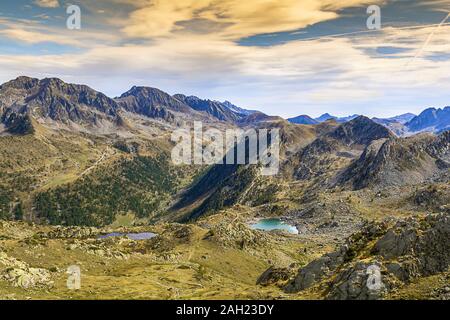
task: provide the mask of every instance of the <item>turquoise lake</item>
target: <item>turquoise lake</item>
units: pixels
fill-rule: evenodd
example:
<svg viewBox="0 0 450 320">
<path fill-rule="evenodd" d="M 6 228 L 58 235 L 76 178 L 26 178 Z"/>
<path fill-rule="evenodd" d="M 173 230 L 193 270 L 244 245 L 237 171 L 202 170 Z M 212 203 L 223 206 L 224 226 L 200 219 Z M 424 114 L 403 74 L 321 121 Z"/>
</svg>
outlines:
<svg viewBox="0 0 450 320">
<path fill-rule="evenodd" d="M 256 223 L 252 224 L 251 227 L 253 229 L 266 231 L 279 230 L 283 230 L 288 232 L 292 234 L 297 234 L 299 233 L 298 229 L 294 226 L 286 223 L 279 219 L 273 218 L 269 219 L 264 219 L 260 220 Z"/>
</svg>

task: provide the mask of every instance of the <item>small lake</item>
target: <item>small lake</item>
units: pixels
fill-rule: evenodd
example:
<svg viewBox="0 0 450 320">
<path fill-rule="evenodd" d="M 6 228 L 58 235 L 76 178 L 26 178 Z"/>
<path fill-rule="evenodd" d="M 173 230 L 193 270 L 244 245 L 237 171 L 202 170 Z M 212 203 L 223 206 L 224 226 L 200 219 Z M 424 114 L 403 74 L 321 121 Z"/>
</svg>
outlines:
<svg viewBox="0 0 450 320">
<path fill-rule="evenodd" d="M 141 240 L 147 240 L 156 237 L 157 235 L 153 233 L 149 232 L 144 232 L 142 233 L 112 233 L 100 236 L 99 235 L 99 239 L 103 239 L 115 237 L 121 237 L 125 236 L 132 240 L 138 241 Z"/>
<path fill-rule="evenodd" d="M 298 229 L 294 226 L 288 224 L 280 219 L 274 218 L 270 218 L 272 219 L 262 219 L 257 222 L 258 223 L 251 224 L 251 228 L 253 229 L 265 231 L 282 230 L 286 231 L 292 234 L 299 234 L 299 233 Z"/>
</svg>

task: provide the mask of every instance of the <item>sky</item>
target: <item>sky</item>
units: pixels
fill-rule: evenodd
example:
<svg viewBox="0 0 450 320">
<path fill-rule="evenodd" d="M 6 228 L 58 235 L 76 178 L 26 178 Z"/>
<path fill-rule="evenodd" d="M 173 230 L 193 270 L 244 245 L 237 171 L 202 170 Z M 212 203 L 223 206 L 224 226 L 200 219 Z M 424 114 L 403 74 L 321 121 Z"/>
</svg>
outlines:
<svg viewBox="0 0 450 320">
<path fill-rule="evenodd" d="M 0 0 L 0 84 L 24 74 L 36 78 L 57 77 L 67 82 L 85 84 L 112 97 L 119 96 L 135 85 L 156 87 L 171 94 L 181 93 L 221 101 L 228 100 L 239 106 L 287 118 L 304 114 L 316 117 L 326 112 L 339 116 L 362 114 L 373 117 L 389 117 L 408 112 L 419 113 L 427 107 L 442 107 L 450 105 L 450 0 L 161 0 Z M 81 30 L 69 30 L 65 24 L 69 16 L 66 12 L 69 5 L 78 5 L 81 10 Z M 372 5 L 379 6 L 381 14 L 381 29 L 369 30 L 367 8 Z"/>
</svg>

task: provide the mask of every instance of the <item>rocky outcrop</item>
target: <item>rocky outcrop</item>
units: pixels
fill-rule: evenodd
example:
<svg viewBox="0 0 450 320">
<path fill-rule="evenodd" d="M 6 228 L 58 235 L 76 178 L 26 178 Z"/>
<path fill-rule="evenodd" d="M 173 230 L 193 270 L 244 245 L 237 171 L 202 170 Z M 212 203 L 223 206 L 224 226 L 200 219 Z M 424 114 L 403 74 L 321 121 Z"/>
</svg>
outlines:
<svg viewBox="0 0 450 320">
<path fill-rule="evenodd" d="M 26 113 L 7 112 L 4 116 L 3 121 L 8 129 L 7 131 L 12 134 L 19 135 L 23 135 L 32 134 L 35 132 L 30 115 Z"/>
<path fill-rule="evenodd" d="M 277 268 L 272 266 L 262 274 L 258 279 L 256 283 L 258 285 L 264 286 L 275 285 L 281 287 L 285 285 L 288 281 L 292 279 L 295 274 L 295 270 L 293 266 L 288 268 Z"/>
<path fill-rule="evenodd" d="M 51 287 L 53 284 L 50 273 L 48 270 L 40 268 L 28 268 L 24 269 L 18 268 L 10 268 L 6 270 L 2 276 L 3 280 L 10 282 L 13 286 L 18 287 L 25 289 L 29 289 L 37 287 Z"/>
<path fill-rule="evenodd" d="M 447 171 L 450 166 L 449 158 L 450 142 L 450 136 L 447 132 L 437 137 L 429 134 L 425 134 L 407 138 L 403 138 L 383 140 L 376 141 L 367 147 L 359 159 L 353 162 L 338 178 L 338 184 L 343 184 L 350 183 L 354 189 L 358 190 L 368 187 L 374 187 L 379 188 L 393 186 L 412 185 L 421 183 L 443 172 Z"/>
<path fill-rule="evenodd" d="M 286 287 L 287 292 L 295 292 L 304 290 L 309 288 L 321 281 L 328 278 L 342 266 L 355 258 L 362 249 L 371 241 L 385 232 L 387 228 L 387 223 L 374 223 L 363 226 L 361 231 L 349 237 L 344 245 L 342 246 L 336 251 L 325 255 L 320 258 L 313 261 L 299 271 L 293 282 Z"/>
<path fill-rule="evenodd" d="M 346 244 L 336 251 L 313 261 L 305 267 L 301 269 L 296 277 L 285 289 L 289 292 L 298 292 L 319 285 L 325 296 L 329 299 L 379 299 L 392 289 L 419 277 L 433 275 L 447 271 L 450 265 L 450 218 L 444 214 L 430 215 L 424 218 L 412 218 L 399 222 L 386 230 L 387 224 L 369 224 L 360 232 L 349 238 Z M 374 271 L 378 278 L 374 278 Z M 372 280 L 379 283 L 371 283 Z"/>
<path fill-rule="evenodd" d="M 47 233 L 44 237 L 51 239 L 81 239 L 96 238 L 100 234 L 100 230 L 96 228 L 92 227 L 64 227 L 58 226 L 53 230 Z"/>
<path fill-rule="evenodd" d="M 410 219 L 397 223 L 395 227 L 389 230 L 375 245 L 371 253 L 383 257 L 385 261 L 401 258 L 403 261 L 397 263 L 400 267 L 392 266 L 392 268 L 401 270 L 402 265 L 405 265 L 405 274 L 411 273 L 410 270 L 415 268 L 418 274 L 426 276 L 445 271 L 450 265 L 450 233 L 450 217 L 444 213 L 439 215 L 431 215 L 422 220 L 414 219 Z"/>
<path fill-rule="evenodd" d="M 223 221 L 213 226 L 205 237 L 205 240 L 213 241 L 222 246 L 240 249 L 253 248 L 265 245 L 268 241 L 268 236 L 264 232 L 250 229 L 247 224 L 237 219 L 232 220 L 224 219 Z"/>
<path fill-rule="evenodd" d="M 10 282 L 13 286 L 18 287 L 25 289 L 29 289 L 37 287 L 50 287 L 53 285 L 53 281 L 51 279 L 51 274 L 48 270 L 41 268 L 36 268 L 30 267 L 27 263 L 8 256 L 5 252 L 0 252 L 0 279 L 6 281 Z"/>
<path fill-rule="evenodd" d="M 125 253 L 115 248 L 114 243 L 117 242 L 124 241 L 130 243 L 133 241 L 128 239 L 124 240 L 120 239 L 115 240 L 115 239 L 110 238 L 105 240 L 79 240 L 77 239 L 69 241 L 66 246 L 66 250 L 80 250 L 89 254 L 104 258 L 111 259 L 115 259 L 124 260 L 128 259 L 128 255 Z"/>
<path fill-rule="evenodd" d="M 391 280 L 385 277 L 382 277 L 382 270 L 378 261 L 374 260 L 369 262 L 358 262 L 354 265 L 340 271 L 336 278 L 332 282 L 330 286 L 331 288 L 327 296 L 327 299 L 332 300 L 379 300 L 388 291 L 391 286 Z M 371 279 L 371 276 L 379 277 Z M 375 274 L 379 271 L 378 275 Z M 372 273 L 373 270 L 376 273 Z"/>
</svg>

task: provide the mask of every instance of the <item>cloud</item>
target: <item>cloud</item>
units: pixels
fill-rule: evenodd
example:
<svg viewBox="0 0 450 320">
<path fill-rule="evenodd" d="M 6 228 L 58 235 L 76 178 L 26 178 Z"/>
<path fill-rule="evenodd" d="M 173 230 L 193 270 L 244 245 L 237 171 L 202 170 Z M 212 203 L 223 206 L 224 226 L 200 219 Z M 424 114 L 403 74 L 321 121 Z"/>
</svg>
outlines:
<svg viewBox="0 0 450 320">
<path fill-rule="evenodd" d="M 116 34 L 112 34 L 109 32 L 92 31 L 84 29 L 81 31 L 75 31 L 64 28 L 53 28 L 46 25 L 39 21 L 23 19 L 19 20 L 13 20 L 5 18 L 0 18 L 0 35 L 1 35 L 14 41 L 29 44 L 36 44 L 49 42 L 61 45 L 68 45 L 80 48 L 87 47 L 91 47 L 100 43 L 103 45 L 114 43 L 119 41 L 121 39 Z"/>
<path fill-rule="evenodd" d="M 338 11 L 345 8 L 385 2 L 381 0 L 344 0 L 340 1 L 328 0 L 248 0 L 244 1 L 238 0 L 155 0 L 140 3 L 140 7 L 131 13 L 122 30 L 128 37 L 147 38 L 166 36 L 182 29 L 179 24 L 193 19 L 204 19 L 223 24 L 223 29 L 215 35 L 231 39 L 237 39 L 258 34 L 292 31 L 320 22 L 335 19 L 339 16 Z"/>
<path fill-rule="evenodd" d="M 0 68 L 7 74 L 28 74 L 61 77 L 68 81 L 88 84 L 113 96 L 122 93 L 134 84 L 155 86 L 173 93 L 181 92 L 217 99 L 231 99 L 244 106 L 253 106 L 270 113 L 276 112 L 288 116 L 307 110 L 328 111 L 332 108 L 340 108 L 343 113 L 361 113 L 361 104 L 373 109 L 374 115 L 378 115 L 384 104 L 406 105 L 411 102 L 411 111 L 417 111 L 437 100 L 436 92 L 447 92 L 450 88 L 450 60 L 436 61 L 428 59 L 429 55 L 450 51 L 450 26 L 445 26 L 432 40 L 423 55 L 407 68 L 406 64 L 414 53 L 410 51 L 395 53 L 396 58 L 368 55 L 365 49 L 381 46 L 418 49 L 433 27 L 401 30 L 388 28 L 376 38 L 359 37 L 355 39 L 339 38 L 323 40 L 294 41 L 281 45 L 269 47 L 242 47 L 234 42 L 201 35 L 188 37 L 178 36 L 158 39 L 149 44 L 139 45 L 96 47 L 81 54 L 52 55 L 36 57 L 28 56 L 0 56 Z M 383 111 L 396 112 L 392 106 Z M 446 99 L 441 95 L 441 104 Z M 424 98 L 429 99 L 424 106 Z"/>
<path fill-rule="evenodd" d="M 310 24 L 337 18 L 342 8 L 366 5 L 368 1 L 356 0 L 330 1 L 309 0 L 249 1 L 227 0 L 160 0 L 148 1 L 114 0 L 114 4 L 130 11 L 121 11 L 114 7 L 105 7 L 101 22 L 109 21 L 112 31 L 102 24 L 98 30 L 85 30 L 73 32 L 36 23 L 0 20 L 0 33 L 8 38 L 27 43 L 52 42 L 82 47 L 81 53 L 39 55 L 0 55 L 0 83 L 22 74 L 39 77 L 56 76 L 70 82 L 85 83 L 112 96 L 119 95 L 133 85 L 155 86 L 171 93 L 185 93 L 221 100 L 230 100 L 244 107 L 253 107 L 269 113 L 293 116 L 303 113 L 315 114 L 340 109 L 340 114 L 373 112 L 373 115 L 384 116 L 379 112 L 396 113 L 395 105 L 416 112 L 428 105 L 448 104 L 445 93 L 450 90 L 450 59 L 435 59 L 450 52 L 450 25 L 444 25 L 432 38 L 424 50 L 412 63 L 408 63 L 420 49 L 435 26 L 411 26 L 402 28 L 386 27 L 380 32 L 356 34 L 294 41 L 266 47 L 240 46 L 235 40 L 257 34 L 299 29 Z M 90 10 L 96 12 L 106 0 L 91 2 Z M 379 48 L 397 48 L 387 55 L 380 52 Z M 114 21 L 115 12 L 122 18 Z M 94 14 L 90 18 L 98 23 Z"/>
<path fill-rule="evenodd" d="M 4 30 L 0 30 L 0 34 L 6 37 L 13 39 L 30 44 L 35 44 L 45 42 L 52 42 L 60 44 L 73 45 L 79 45 L 79 42 L 69 37 L 47 34 L 36 32 L 20 29 L 11 28 Z"/>
<path fill-rule="evenodd" d="M 56 8 L 60 6 L 59 1 L 57 0 L 35 0 L 34 3 L 39 6 L 41 7 L 50 8 Z"/>
</svg>

